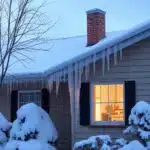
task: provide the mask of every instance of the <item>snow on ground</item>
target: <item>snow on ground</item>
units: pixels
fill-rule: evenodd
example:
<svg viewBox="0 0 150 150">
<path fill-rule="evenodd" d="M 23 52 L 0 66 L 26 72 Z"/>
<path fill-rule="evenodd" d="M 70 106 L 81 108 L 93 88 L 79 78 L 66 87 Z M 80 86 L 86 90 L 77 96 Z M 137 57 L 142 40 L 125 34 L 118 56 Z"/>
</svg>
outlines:
<svg viewBox="0 0 150 150">
<path fill-rule="evenodd" d="M 12 129 L 10 133 L 10 139 L 16 139 L 14 140 L 20 139 L 18 140 L 23 140 L 27 141 L 29 139 L 35 139 L 39 140 L 43 142 L 55 142 L 57 139 L 57 132 L 55 127 L 49 116 L 43 109 L 32 103 L 30 103 L 21 107 L 17 112 L 17 118 L 14 122 L 12 126 Z"/>
<path fill-rule="evenodd" d="M 126 145 L 122 148 L 119 150 L 146 150 L 146 149 L 140 142 L 135 140 L 136 141 L 133 141 Z"/>
</svg>

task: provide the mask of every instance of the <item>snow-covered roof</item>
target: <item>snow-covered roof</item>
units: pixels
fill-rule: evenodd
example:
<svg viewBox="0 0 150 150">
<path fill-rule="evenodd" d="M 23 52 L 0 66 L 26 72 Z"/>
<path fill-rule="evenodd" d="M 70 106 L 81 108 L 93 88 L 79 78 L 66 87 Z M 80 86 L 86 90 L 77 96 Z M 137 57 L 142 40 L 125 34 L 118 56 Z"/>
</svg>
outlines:
<svg viewBox="0 0 150 150">
<path fill-rule="evenodd" d="M 59 65 L 73 58 L 90 51 L 92 49 L 87 47 L 86 46 L 87 42 L 86 36 L 74 36 L 76 37 L 72 37 L 56 39 L 48 40 L 44 46 L 48 51 L 37 51 L 33 53 L 32 52 L 30 57 L 31 57 L 33 61 L 29 61 L 27 65 L 28 66 L 24 66 L 20 63 L 16 64 L 9 69 L 9 73 L 17 74 L 19 75 L 23 74 L 28 75 L 28 73 L 37 73 L 45 71 L 50 68 L 55 68 L 55 66 Z M 110 39 L 115 36 L 115 37 L 119 35 L 121 31 L 112 32 L 108 33 L 107 34 L 107 38 L 105 39 Z M 42 46 L 41 44 L 40 46 Z"/>
<path fill-rule="evenodd" d="M 87 47 L 86 45 L 87 43 L 86 36 L 80 36 L 72 37 L 68 38 L 54 39 L 48 42 L 45 46 L 48 48 L 50 48 L 49 51 L 40 51 L 33 53 L 32 53 L 31 57 L 32 57 L 34 61 L 32 62 L 28 62 L 27 67 L 25 67 L 20 64 L 15 65 L 10 68 L 9 73 L 10 74 L 28 77 L 33 76 L 37 76 L 40 74 L 42 77 L 44 72 L 47 75 L 56 72 L 61 69 L 68 66 L 70 63 L 74 63 L 91 55 L 102 51 L 106 49 L 110 48 L 115 45 L 137 36 L 142 33 L 150 30 L 150 20 L 128 30 L 112 32 L 106 34 L 106 38 L 103 39 L 93 46 Z M 141 39 L 145 37 L 149 37 L 150 33 L 145 35 Z M 128 43 L 127 46 L 133 44 L 132 41 L 129 45 Z M 39 73 L 37 75 L 37 72 L 41 72 Z"/>
</svg>

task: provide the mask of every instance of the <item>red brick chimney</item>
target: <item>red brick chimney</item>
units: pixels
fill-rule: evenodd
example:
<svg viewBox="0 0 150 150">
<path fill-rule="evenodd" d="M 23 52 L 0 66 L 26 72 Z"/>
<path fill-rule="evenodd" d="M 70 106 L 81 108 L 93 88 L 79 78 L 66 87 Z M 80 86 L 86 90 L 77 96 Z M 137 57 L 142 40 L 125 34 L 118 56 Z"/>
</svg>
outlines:
<svg viewBox="0 0 150 150">
<path fill-rule="evenodd" d="M 95 44 L 105 37 L 105 12 L 99 9 L 94 9 L 87 11 L 87 46 L 91 46 Z"/>
</svg>

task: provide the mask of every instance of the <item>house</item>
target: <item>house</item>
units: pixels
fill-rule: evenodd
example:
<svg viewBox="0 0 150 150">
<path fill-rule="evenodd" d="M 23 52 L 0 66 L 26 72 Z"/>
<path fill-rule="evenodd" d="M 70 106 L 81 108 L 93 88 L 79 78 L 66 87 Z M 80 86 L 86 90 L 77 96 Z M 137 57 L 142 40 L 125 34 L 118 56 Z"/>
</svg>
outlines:
<svg viewBox="0 0 150 150">
<path fill-rule="evenodd" d="M 75 142 L 86 138 L 92 135 L 101 134 L 110 134 L 113 139 L 118 138 L 122 133 L 123 128 L 128 125 L 128 117 L 133 106 L 136 102 L 141 100 L 150 101 L 150 27 L 150 21 L 146 22 L 128 30 L 107 33 L 105 29 L 105 12 L 98 9 L 94 9 L 87 12 L 87 36 L 83 36 L 59 39 L 52 40 L 55 43 L 51 52 L 36 52 L 35 57 L 35 64 L 31 65 L 28 65 L 33 73 L 28 73 L 29 69 L 25 68 L 21 73 L 21 66 L 13 66 L 14 75 L 6 77 L 3 85 L 0 91 L 0 111 L 11 120 L 14 120 L 16 116 L 16 110 L 22 105 L 26 103 L 33 102 L 44 108 L 50 115 L 55 124 L 59 134 L 59 148 L 67 150 L 71 149 L 71 145 Z M 15 70 L 20 72 L 15 74 Z M 49 68 L 43 69 L 48 66 L 51 66 Z M 55 66 L 51 63 L 55 62 Z"/>
</svg>

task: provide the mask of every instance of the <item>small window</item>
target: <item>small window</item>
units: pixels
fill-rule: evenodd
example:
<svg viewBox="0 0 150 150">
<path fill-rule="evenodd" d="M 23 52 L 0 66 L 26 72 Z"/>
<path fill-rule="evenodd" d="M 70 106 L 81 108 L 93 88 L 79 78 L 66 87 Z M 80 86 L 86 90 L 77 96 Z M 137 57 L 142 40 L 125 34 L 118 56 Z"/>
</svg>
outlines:
<svg viewBox="0 0 150 150">
<path fill-rule="evenodd" d="M 38 105 L 39 106 L 41 106 L 41 92 L 39 91 L 19 91 L 18 95 L 19 93 L 18 97 L 19 95 L 18 107 L 20 107 L 25 104 L 30 103 L 34 103 Z"/>
<path fill-rule="evenodd" d="M 108 125 L 117 125 L 124 124 L 124 88 L 123 84 L 104 84 L 102 85 L 92 85 L 92 122 L 97 124 Z"/>
</svg>

